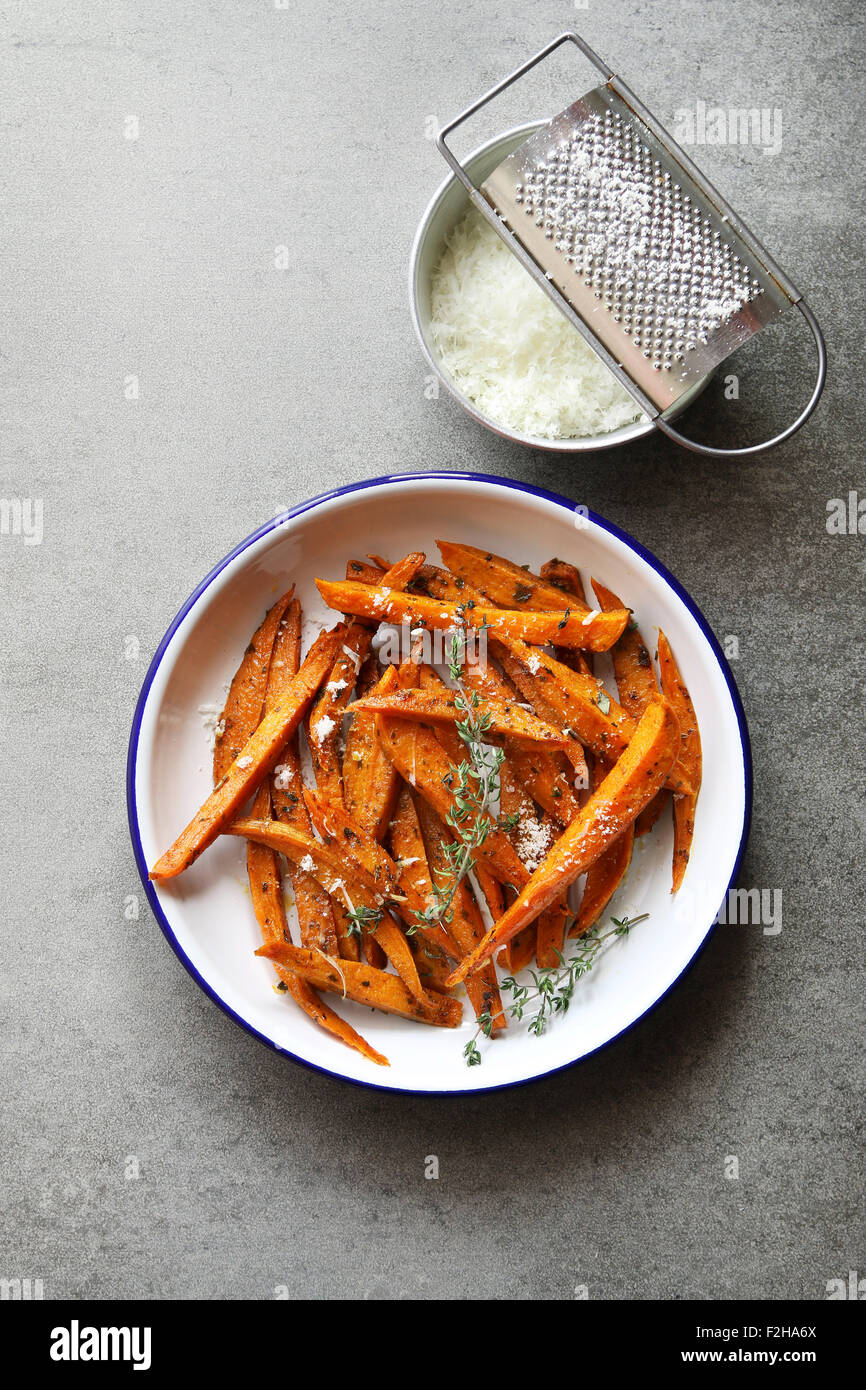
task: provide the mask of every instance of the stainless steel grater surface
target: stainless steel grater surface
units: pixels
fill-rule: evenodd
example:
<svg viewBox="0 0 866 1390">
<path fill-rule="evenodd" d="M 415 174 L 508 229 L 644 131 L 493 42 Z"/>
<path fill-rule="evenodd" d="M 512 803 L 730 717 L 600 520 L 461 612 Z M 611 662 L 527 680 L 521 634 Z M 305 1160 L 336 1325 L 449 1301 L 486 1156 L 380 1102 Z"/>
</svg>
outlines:
<svg viewBox="0 0 866 1390">
<path fill-rule="evenodd" d="M 652 135 L 613 91 L 599 87 L 564 111 L 505 160 L 482 185 L 482 191 L 561 292 L 658 407 L 665 409 L 791 302 L 753 258 L 685 172 L 674 169 Z"/>
<path fill-rule="evenodd" d="M 714 455 L 756 453 L 788 437 L 805 422 L 820 397 L 826 370 L 824 343 L 816 320 L 796 289 L 732 209 L 621 80 L 573 33 L 562 34 L 443 129 L 438 145 L 480 211 L 661 430 L 691 449 Z M 818 350 L 818 375 L 811 399 L 796 421 L 772 440 L 737 450 L 716 449 L 690 441 L 673 429 L 662 413 L 753 335 L 795 303 L 812 329 Z M 477 189 L 444 141 L 449 132 L 566 41 L 574 42 L 607 79 L 527 139 Z"/>
</svg>

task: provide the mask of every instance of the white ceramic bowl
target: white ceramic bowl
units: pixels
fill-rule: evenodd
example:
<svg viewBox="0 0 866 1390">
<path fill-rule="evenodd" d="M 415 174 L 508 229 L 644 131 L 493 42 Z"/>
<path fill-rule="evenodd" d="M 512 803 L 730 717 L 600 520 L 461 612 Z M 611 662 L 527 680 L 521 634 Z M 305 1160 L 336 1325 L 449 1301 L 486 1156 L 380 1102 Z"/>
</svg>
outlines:
<svg viewBox="0 0 866 1390">
<path fill-rule="evenodd" d="M 413 245 L 410 262 L 410 303 L 413 324 L 421 347 L 430 365 L 448 390 L 470 416 L 500 436 L 537 449 L 559 452 L 581 452 L 606 449 L 631 442 L 653 432 L 654 426 L 650 421 L 638 421 L 605 434 L 568 439 L 553 439 L 522 434 L 487 415 L 464 393 L 443 366 L 431 329 L 430 287 L 433 274 L 441 258 L 448 238 L 469 207 L 469 200 L 462 183 L 451 173 L 436 192 L 422 218 Z M 504 132 L 479 148 L 464 161 L 464 168 L 478 186 L 497 165 L 544 123 L 534 122 Z M 674 420 L 703 392 L 711 378 L 711 374 L 695 385 L 664 413 L 666 419 Z"/>
<path fill-rule="evenodd" d="M 424 1094 L 479 1091 L 525 1082 L 568 1066 L 609 1042 L 643 1016 L 677 980 L 703 945 L 737 869 L 748 827 L 751 779 L 748 737 L 741 705 L 724 657 L 696 605 L 650 553 L 602 518 L 581 515 L 567 499 L 504 479 L 448 473 L 411 475 L 362 483 L 301 504 L 248 537 L 205 578 L 168 628 L 145 679 L 130 739 L 128 774 L 129 821 L 136 858 L 151 906 L 168 941 L 194 978 L 237 1022 L 287 1056 L 353 1082 Z M 608 585 L 633 607 L 644 633 L 652 640 L 661 625 L 667 634 L 694 700 L 703 736 L 704 774 L 691 861 L 680 893 L 670 896 L 671 829 L 665 820 L 639 842 L 632 866 L 610 909 L 618 915 L 648 912 L 651 918 L 614 944 L 579 986 L 571 1010 L 537 1040 L 516 1023 L 501 1040 L 482 1045 L 483 1065 L 468 1069 L 460 1054 L 474 1029 L 469 1008 L 460 1031 L 440 1030 L 403 1021 L 328 997 L 391 1063 L 390 1070 L 377 1068 L 327 1035 L 273 988 L 273 968 L 253 954 L 259 939 L 246 885 L 244 845 L 229 836 L 218 840 L 186 874 L 157 888 L 147 880 L 147 868 L 175 837 L 210 790 L 210 756 L 198 706 L 219 704 L 250 634 L 275 596 L 294 581 L 310 618 L 331 621 L 315 590 L 314 577 L 342 575 L 347 557 L 377 551 L 393 557 L 420 548 L 436 557 L 435 537 L 458 539 L 497 550 L 535 569 L 554 554 L 570 560 Z"/>
</svg>

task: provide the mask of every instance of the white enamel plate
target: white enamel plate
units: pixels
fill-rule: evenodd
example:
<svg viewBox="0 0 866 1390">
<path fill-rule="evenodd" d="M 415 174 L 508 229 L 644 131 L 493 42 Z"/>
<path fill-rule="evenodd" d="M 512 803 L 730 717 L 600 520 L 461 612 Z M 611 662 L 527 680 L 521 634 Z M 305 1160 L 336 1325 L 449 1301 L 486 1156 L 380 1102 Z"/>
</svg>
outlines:
<svg viewBox="0 0 866 1390">
<path fill-rule="evenodd" d="M 130 829 L 138 867 L 158 923 L 185 967 L 220 1006 L 248 1030 L 293 1060 L 357 1083 L 419 1093 L 480 1091 L 527 1082 L 574 1063 L 606 1044 L 642 1017 L 677 981 L 705 941 L 737 870 L 747 834 L 751 796 L 749 740 L 741 703 L 723 655 L 696 605 L 652 555 L 616 528 L 555 495 L 499 478 L 449 473 L 379 478 L 311 501 L 271 521 L 223 560 L 189 598 L 165 635 L 147 675 L 135 715 L 129 750 L 128 795 Z M 157 887 L 147 880 L 147 869 L 183 828 L 210 790 L 211 761 L 200 706 L 219 705 L 251 633 L 274 598 L 293 582 L 312 623 L 334 621 L 317 596 L 314 577 L 342 577 L 347 559 L 379 552 L 395 559 L 411 550 L 424 550 L 437 563 L 436 537 L 487 547 L 535 570 L 553 555 L 570 561 L 614 590 L 631 606 L 649 642 L 664 628 L 694 701 L 702 734 L 704 771 L 691 859 L 680 893 L 670 894 L 672 831 L 667 817 L 637 843 L 634 861 L 609 910 L 616 915 L 650 914 L 627 937 L 615 939 L 577 989 L 570 1010 L 537 1039 L 517 1022 L 492 1043 L 480 1038 L 483 1065 L 467 1068 L 461 1052 L 475 1029 L 468 1004 L 460 1030 L 443 1030 L 403 1021 L 327 996 L 392 1065 L 379 1068 L 327 1035 L 273 987 L 273 967 L 253 954 L 260 940 L 246 884 L 244 846 L 234 838 L 222 837 L 182 876 Z"/>
</svg>

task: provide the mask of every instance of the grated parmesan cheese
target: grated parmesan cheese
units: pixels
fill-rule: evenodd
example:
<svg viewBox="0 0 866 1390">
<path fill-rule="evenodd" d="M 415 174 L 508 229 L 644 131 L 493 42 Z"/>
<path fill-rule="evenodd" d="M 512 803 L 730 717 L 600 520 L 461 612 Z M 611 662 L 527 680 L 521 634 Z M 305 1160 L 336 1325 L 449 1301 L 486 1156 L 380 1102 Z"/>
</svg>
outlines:
<svg viewBox="0 0 866 1390">
<path fill-rule="evenodd" d="M 544 438 L 565 439 L 605 434 L 643 417 L 629 394 L 528 274 L 478 211 L 472 207 L 452 234 L 431 281 L 431 331 L 444 368 L 460 390 L 493 420 L 520 433 Z"/>
<path fill-rule="evenodd" d="M 550 849 L 553 837 L 550 823 L 546 818 L 541 821 L 530 815 L 520 821 L 517 830 L 516 850 L 525 867 L 532 872 L 539 867 Z"/>
<path fill-rule="evenodd" d="M 213 751 L 216 740 L 222 737 L 225 731 L 225 722 L 222 717 L 222 707 L 215 704 L 202 704 L 198 706 L 198 711 L 207 740 L 209 749 Z"/>
</svg>

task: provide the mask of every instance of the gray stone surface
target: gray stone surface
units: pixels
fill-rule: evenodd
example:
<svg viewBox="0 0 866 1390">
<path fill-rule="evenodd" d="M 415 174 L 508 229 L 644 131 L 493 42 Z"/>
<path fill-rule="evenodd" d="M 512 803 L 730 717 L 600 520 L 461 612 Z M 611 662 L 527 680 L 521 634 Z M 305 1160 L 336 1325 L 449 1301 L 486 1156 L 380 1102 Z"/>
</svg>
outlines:
<svg viewBox="0 0 866 1390">
<path fill-rule="evenodd" d="M 1 1276 L 43 1278 L 46 1296 L 270 1297 L 280 1284 L 296 1297 L 570 1298 L 576 1285 L 612 1299 L 824 1296 L 826 1280 L 866 1266 L 859 1215 L 864 821 L 862 734 L 864 536 L 827 534 L 827 501 L 866 487 L 863 464 L 861 6 L 854 0 L 590 0 L 587 10 L 545 0 L 466 3 L 216 0 L 204 5 L 69 2 L 62 6 L 4 6 L 2 160 L 6 281 L 2 307 L 2 496 L 44 499 L 44 541 L 2 535 L 4 810 L 2 1261 Z M 176 608 L 214 561 L 276 509 L 343 482 L 409 468 L 482 470 L 541 483 L 586 502 L 651 546 L 696 597 L 718 634 L 739 636 L 736 672 L 754 737 L 757 803 L 742 884 L 784 890 L 784 931 L 773 938 L 752 927 L 721 929 L 683 984 L 633 1033 L 575 1070 L 523 1090 L 454 1103 L 363 1092 L 294 1067 L 247 1037 L 197 990 L 148 916 L 125 920 L 125 898 L 139 890 L 125 825 L 124 762 L 130 716 L 148 660 Z M 444 170 L 424 124 L 445 118 L 558 29 L 576 22 L 666 122 L 697 103 L 779 108 L 784 139 L 775 158 L 752 146 L 706 148 L 698 156 L 813 301 L 830 340 L 831 382 L 813 426 L 764 461 L 707 463 L 654 438 L 637 449 L 579 459 L 533 455 L 479 430 L 448 400 L 429 401 L 407 311 L 405 268 L 415 223 Z M 773 356 L 771 339 L 748 358 L 737 403 L 712 385 L 688 425 L 745 443 L 795 408 L 809 366 L 792 333 L 791 357 Z M 579 83 L 550 73 L 491 125 L 553 111 Z M 423 1180 L 424 1156 L 439 1155 L 440 1181 Z M 739 1156 L 739 1181 L 724 1179 L 725 1155 Z M 290 247 L 291 269 L 274 269 L 276 246 Z M 138 1181 L 124 1178 L 129 1154 L 141 1164 Z"/>
</svg>

